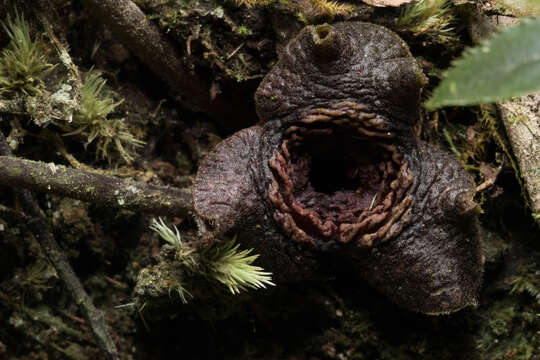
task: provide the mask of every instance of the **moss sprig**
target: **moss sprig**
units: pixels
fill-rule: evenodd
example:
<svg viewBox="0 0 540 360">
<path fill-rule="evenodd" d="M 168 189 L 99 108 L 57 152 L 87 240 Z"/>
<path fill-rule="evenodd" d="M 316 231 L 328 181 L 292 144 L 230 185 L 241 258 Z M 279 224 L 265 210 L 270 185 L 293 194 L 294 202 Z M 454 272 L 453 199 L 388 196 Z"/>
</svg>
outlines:
<svg viewBox="0 0 540 360">
<path fill-rule="evenodd" d="M 336 1 L 326 0 L 303 0 L 294 3 L 294 7 L 297 11 L 296 15 L 298 20 L 306 25 L 319 23 L 323 21 L 333 21 L 336 16 L 346 17 L 352 15 L 355 9 L 352 5 Z"/>
<path fill-rule="evenodd" d="M 451 2 L 447 0 L 421 0 L 413 4 L 406 5 L 401 15 L 397 21 L 397 27 L 404 31 L 409 31 L 415 36 L 425 35 L 431 37 L 436 41 L 442 43 L 452 42 L 456 39 L 453 26 L 454 17 L 450 8 Z"/>
<path fill-rule="evenodd" d="M 342 3 L 338 1 L 326 0 L 302 0 L 298 1 L 286 3 L 298 12 L 296 15 L 299 20 L 300 21 L 306 24 L 312 23 L 322 19 L 332 20 L 337 16 L 345 16 L 350 15 L 354 12 L 354 8 L 351 4 Z M 275 0 L 235 0 L 236 5 L 240 6 L 244 5 L 248 8 L 267 6 L 277 1 Z"/>
<path fill-rule="evenodd" d="M 251 8 L 257 6 L 265 6 L 270 4 L 274 2 L 276 0 L 234 0 L 234 1 L 238 7 L 244 5 L 249 8 Z"/>
<path fill-rule="evenodd" d="M 238 294 L 249 289 L 259 289 L 275 285 L 272 281 L 272 273 L 266 271 L 262 268 L 252 264 L 259 256 L 252 253 L 253 249 L 239 250 L 240 245 L 235 243 L 235 239 L 224 240 L 218 244 L 202 249 L 197 249 L 182 241 L 181 236 L 177 228 L 172 229 L 166 226 L 161 217 L 159 220 L 153 219 L 150 228 L 175 249 L 175 259 L 181 267 L 183 267 L 188 276 L 200 276 L 224 286 L 233 294 Z M 183 286 L 181 279 L 177 280 L 171 287 L 169 291 L 177 291 L 184 304 L 191 293 Z"/>
<path fill-rule="evenodd" d="M 134 135 L 132 130 L 127 124 L 123 118 L 110 118 L 110 116 L 124 100 L 115 101 L 113 92 L 105 90 L 106 81 L 99 72 L 91 70 L 86 76 L 81 91 L 80 107 L 73 115 L 72 122 L 59 124 L 66 132 L 64 136 L 80 135 L 86 138 L 85 147 L 95 141 L 97 149 L 96 155 L 101 158 L 111 160 L 111 147 L 115 150 L 127 164 L 132 162 L 134 158 L 130 151 L 132 148 L 141 146 L 146 143 Z"/>
<path fill-rule="evenodd" d="M 166 225 L 160 217 L 159 220 L 153 219 L 150 226 L 151 230 L 155 231 L 158 235 L 175 249 L 175 260 L 179 261 L 184 266 L 188 268 L 192 272 L 197 272 L 197 268 L 199 263 L 195 249 L 182 241 L 181 236 L 177 228 L 173 226 L 174 231 Z"/>
<path fill-rule="evenodd" d="M 266 285 L 274 286 L 271 280 L 272 273 L 266 272 L 262 268 L 251 264 L 260 256 L 257 254 L 251 255 L 253 249 L 239 250 L 239 244 L 235 244 L 235 238 L 224 242 L 212 248 L 204 255 L 211 277 L 227 287 L 232 294 L 237 294 L 250 288 L 255 289 L 266 288 Z"/>
<path fill-rule="evenodd" d="M 2 27 L 9 37 L 10 41 L 6 48 L 1 51 L 0 58 L 0 97 L 11 97 L 18 93 L 30 96 L 35 95 L 40 93 L 44 87 L 43 80 L 56 66 L 48 63 L 43 42 L 38 39 L 32 39 L 30 35 L 30 28 L 28 23 L 22 14 L 15 12 L 15 17 L 8 16 L 6 21 L 2 23 Z"/>
<path fill-rule="evenodd" d="M 342 15 L 350 15 L 354 11 L 354 7 L 348 4 L 337 2 L 339 1 L 317 0 L 309 0 L 314 9 L 318 14 L 319 16 L 323 17 L 325 16 L 331 18 L 335 16 Z"/>
</svg>

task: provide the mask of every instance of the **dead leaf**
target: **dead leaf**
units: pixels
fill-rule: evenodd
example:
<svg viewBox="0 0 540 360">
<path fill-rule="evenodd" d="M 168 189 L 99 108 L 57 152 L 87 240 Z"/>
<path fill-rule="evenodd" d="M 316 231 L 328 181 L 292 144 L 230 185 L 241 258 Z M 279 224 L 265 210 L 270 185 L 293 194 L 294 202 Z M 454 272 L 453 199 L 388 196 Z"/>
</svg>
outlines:
<svg viewBox="0 0 540 360">
<path fill-rule="evenodd" d="M 476 187 L 476 191 L 479 192 L 484 190 L 494 185 L 497 178 L 502 168 L 502 164 L 496 168 L 484 162 L 481 162 L 479 167 L 480 175 L 484 178 L 484 182 Z"/>
</svg>

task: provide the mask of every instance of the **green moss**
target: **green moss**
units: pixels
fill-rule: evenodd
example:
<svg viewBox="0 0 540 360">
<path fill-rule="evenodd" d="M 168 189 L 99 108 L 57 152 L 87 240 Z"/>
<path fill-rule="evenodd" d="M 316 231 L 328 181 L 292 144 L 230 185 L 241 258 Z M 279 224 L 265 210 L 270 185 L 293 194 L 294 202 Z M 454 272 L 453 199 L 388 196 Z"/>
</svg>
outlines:
<svg viewBox="0 0 540 360">
<path fill-rule="evenodd" d="M 239 35 L 245 37 L 252 35 L 252 31 L 247 27 L 244 25 L 240 25 L 242 26 L 237 27 L 235 32 Z"/>
<path fill-rule="evenodd" d="M 191 53 L 190 59 L 194 65 L 203 67 L 208 69 L 213 73 L 211 77 L 218 79 L 217 86 L 223 81 L 233 80 L 239 82 L 260 78 L 268 71 L 267 60 L 275 55 L 267 46 L 272 43 L 273 34 L 270 23 L 262 28 L 255 26 L 253 14 L 260 13 L 259 17 L 264 11 L 260 6 L 267 2 L 257 0 L 253 2 L 254 9 L 234 1 L 207 0 L 164 2 L 148 7 L 147 14 L 150 18 L 155 19 L 163 31 L 180 43 L 185 44 L 187 51 Z M 268 3 L 275 2 L 271 0 Z"/>
<path fill-rule="evenodd" d="M 115 94 L 105 89 L 106 80 L 102 78 L 98 72 L 90 71 L 86 76 L 81 92 L 80 108 L 75 112 L 71 123 L 59 123 L 66 133 L 63 135 L 68 136 L 78 135 L 86 138 L 85 147 L 94 141 L 97 148 L 96 155 L 104 159 L 111 160 L 111 148 L 115 150 L 126 163 L 133 161 L 132 148 L 141 146 L 145 143 L 134 135 L 133 131 L 122 118 L 111 118 L 111 116 L 124 100 L 114 101 Z"/>
<path fill-rule="evenodd" d="M 521 115 L 519 116 L 511 116 L 507 118 L 507 121 L 512 124 L 520 123 L 528 119 L 527 118 L 525 115 Z"/>
<path fill-rule="evenodd" d="M 539 323 L 538 314 L 534 307 L 533 303 L 522 301 L 527 298 L 515 297 L 506 297 L 499 300 L 494 301 L 479 312 L 479 318 L 477 322 L 480 326 L 475 335 L 477 348 L 479 354 L 481 359 L 512 360 L 516 359 L 521 360 L 530 360 L 540 347 L 540 339 L 537 335 Z"/>
<path fill-rule="evenodd" d="M 403 31 L 409 31 L 415 36 L 420 36 L 424 35 L 433 38 L 436 42 L 445 43 L 453 42 L 457 40 L 452 25 L 454 18 L 450 10 L 451 2 L 447 0 L 421 0 L 415 3 L 407 5 L 404 9 L 401 15 L 397 21 L 397 26 Z"/>
<path fill-rule="evenodd" d="M 493 308 L 492 313 L 497 315 L 487 319 L 487 326 L 492 334 L 497 337 L 504 336 L 508 335 L 512 329 L 512 325 L 514 317 L 516 317 L 516 312 L 513 304 L 504 302 L 501 302 L 496 304 L 494 310 Z"/>
<path fill-rule="evenodd" d="M 259 6 L 266 6 L 271 4 L 276 0 L 235 0 L 234 2 L 238 5 L 236 6 L 240 6 L 244 5 L 249 8 Z"/>
<path fill-rule="evenodd" d="M 310 25 L 310 22 L 307 17 L 303 12 L 299 11 L 296 16 L 298 21 L 307 26 L 308 25 Z"/>
<path fill-rule="evenodd" d="M 34 95 L 39 94 L 44 87 L 43 79 L 53 70 L 55 66 L 48 63 L 45 53 L 45 48 L 43 43 L 38 40 L 31 40 L 29 25 L 22 14 L 15 12 L 15 17 L 8 16 L 7 20 L 2 25 L 10 40 L 10 44 L 0 53 L 0 96 L 9 98 L 17 94 Z"/>
<path fill-rule="evenodd" d="M 186 294 L 190 294 L 184 285 L 182 280 L 185 276 L 205 278 L 210 281 L 219 283 L 227 288 L 233 294 L 237 294 L 250 288 L 255 289 L 266 288 L 267 285 L 273 286 L 271 279 L 272 274 L 252 264 L 259 256 L 251 254 L 252 250 L 239 250 L 239 244 L 235 244 L 235 239 L 224 240 L 217 244 L 201 248 L 196 248 L 183 241 L 178 230 L 174 226 L 174 231 L 165 225 L 161 218 L 159 222 L 154 219 L 150 228 L 159 234 L 174 250 L 174 266 L 184 275 L 178 275 L 170 279 L 170 291 L 178 292 L 182 301 L 186 302 Z"/>
</svg>

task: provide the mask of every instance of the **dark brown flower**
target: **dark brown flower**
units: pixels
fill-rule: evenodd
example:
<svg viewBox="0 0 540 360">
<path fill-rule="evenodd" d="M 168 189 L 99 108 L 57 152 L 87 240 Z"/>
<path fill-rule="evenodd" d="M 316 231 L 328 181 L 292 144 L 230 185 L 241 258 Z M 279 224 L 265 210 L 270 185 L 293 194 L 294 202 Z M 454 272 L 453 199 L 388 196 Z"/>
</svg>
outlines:
<svg viewBox="0 0 540 360">
<path fill-rule="evenodd" d="M 219 144 L 200 167 L 194 187 L 195 208 L 206 227 L 215 234 L 238 233 L 241 241 L 261 254 L 260 264 L 274 273 L 276 282 L 295 281 L 311 277 L 321 263 L 331 261 L 350 262 L 362 277 L 403 307 L 430 314 L 449 313 L 475 303 L 481 282 L 482 270 L 472 179 L 451 155 L 415 138 L 411 129 L 419 117 L 419 97 L 425 78 L 405 43 L 395 34 L 382 27 L 365 23 L 339 23 L 331 25 L 308 26 L 286 46 L 278 62 L 262 82 L 255 95 L 260 124 L 238 132 Z"/>
</svg>

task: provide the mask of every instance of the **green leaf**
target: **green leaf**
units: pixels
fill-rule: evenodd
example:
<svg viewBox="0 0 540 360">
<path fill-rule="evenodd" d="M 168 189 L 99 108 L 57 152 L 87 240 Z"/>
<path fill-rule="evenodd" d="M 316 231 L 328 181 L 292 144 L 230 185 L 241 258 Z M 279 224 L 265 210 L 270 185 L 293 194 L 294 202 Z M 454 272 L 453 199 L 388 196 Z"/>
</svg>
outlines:
<svg viewBox="0 0 540 360">
<path fill-rule="evenodd" d="M 515 96 L 523 95 L 540 90 L 540 18 L 525 19 L 518 25 L 498 33 L 490 39 L 483 42 L 478 46 L 465 52 L 462 58 L 454 62 L 453 67 L 447 73 L 445 78 L 434 91 L 432 97 L 425 103 L 427 110 L 432 110 L 449 105 L 469 105 L 499 101 Z"/>
</svg>

